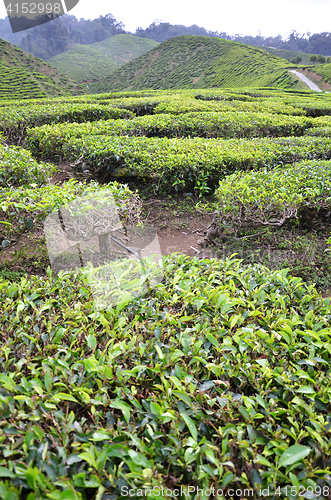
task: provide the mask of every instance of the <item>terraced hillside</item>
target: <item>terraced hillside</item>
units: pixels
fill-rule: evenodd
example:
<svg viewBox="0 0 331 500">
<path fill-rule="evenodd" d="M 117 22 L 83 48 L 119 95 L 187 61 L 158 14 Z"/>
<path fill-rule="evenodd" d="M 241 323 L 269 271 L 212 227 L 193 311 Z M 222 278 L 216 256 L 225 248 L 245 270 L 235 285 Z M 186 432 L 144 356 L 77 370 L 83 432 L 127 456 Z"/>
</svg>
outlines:
<svg viewBox="0 0 331 500">
<path fill-rule="evenodd" d="M 53 57 L 47 62 L 62 72 L 79 82 L 86 82 L 97 81 L 107 76 L 112 72 L 124 64 L 136 58 L 160 44 L 154 40 L 123 34 L 119 34 L 111 37 L 103 41 L 89 45 L 76 44 L 69 50 Z"/>
<path fill-rule="evenodd" d="M 30 54 L 26 53 L 17 47 L 5 41 L 0 39 L 0 99 L 26 99 L 76 95 L 86 93 L 86 87 L 79 84 L 38 58 Z"/>
<path fill-rule="evenodd" d="M 271 86 L 284 88 L 291 87 L 291 79 L 287 72 L 290 62 L 267 53 L 261 49 L 223 39 L 194 36 L 184 36 L 170 39 L 163 43 L 146 54 L 125 65 L 100 82 L 96 87 L 97 92 L 124 90 L 182 88 L 196 88 L 219 87 L 225 88 L 236 87 Z"/>
</svg>

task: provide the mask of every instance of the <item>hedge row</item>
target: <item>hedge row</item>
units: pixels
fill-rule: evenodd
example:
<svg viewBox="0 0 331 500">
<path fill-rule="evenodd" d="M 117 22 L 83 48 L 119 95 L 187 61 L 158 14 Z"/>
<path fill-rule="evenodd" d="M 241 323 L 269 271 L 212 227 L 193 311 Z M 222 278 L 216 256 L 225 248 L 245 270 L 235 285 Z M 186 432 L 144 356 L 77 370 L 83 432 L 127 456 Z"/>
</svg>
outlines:
<svg viewBox="0 0 331 500">
<path fill-rule="evenodd" d="M 54 165 L 42 163 L 38 163 L 32 156 L 30 152 L 22 148 L 14 146 L 5 146 L 0 143 L 0 187 L 12 187 L 24 185 L 34 184 L 37 186 L 41 186 L 48 182 L 56 169 Z"/>
<path fill-rule="evenodd" d="M 46 125 L 40 128 L 36 127 L 27 131 L 27 136 L 25 142 L 26 146 L 36 155 L 40 155 L 44 151 L 60 150 L 62 143 L 72 137 L 78 138 L 93 135 L 115 136 L 120 135 L 154 137 L 194 137 L 215 138 L 275 136 L 299 136 L 304 134 L 305 130 L 314 125 L 314 118 L 296 117 L 263 113 L 238 112 L 224 113 L 201 113 L 187 113 L 174 116 L 168 114 L 160 115 L 144 116 L 129 120 L 111 120 L 80 124 Z"/>
<path fill-rule="evenodd" d="M 287 168 L 275 168 L 272 172 L 265 170 L 246 173 L 238 172 L 225 178 L 220 183 L 215 193 L 218 200 L 216 207 L 219 222 L 222 229 L 231 227 L 232 232 L 242 228 L 256 228 L 262 226 L 283 225 L 288 219 L 295 218 L 308 220 L 311 226 L 321 210 L 329 212 L 331 208 L 331 161 L 309 161 L 294 164 Z"/>
<path fill-rule="evenodd" d="M 271 167 L 286 163 L 292 163 L 305 159 L 331 159 L 331 139 L 303 137 L 295 138 L 232 139 L 224 140 L 195 138 L 191 139 L 184 139 L 90 136 L 85 138 L 70 138 L 64 142 L 58 150 L 49 150 L 40 143 L 40 149 L 49 157 L 59 155 L 61 159 L 72 161 L 80 161 L 81 168 L 90 170 L 94 175 L 119 178 L 123 176 L 134 176 L 151 179 L 156 187 L 162 185 L 169 188 L 173 186 L 194 188 L 202 193 L 208 192 L 211 186 L 216 186 L 218 181 L 234 171 L 256 168 Z"/>
<path fill-rule="evenodd" d="M 171 92 L 167 91 L 155 93 L 141 94 L 137 93 L 138 97 L 132 97 L 132 92 L 125 97 L 119 97 L 114 94 L 106 95 L 102 99 L 90 96 L 45 100 L 41 104 L 33 100 L 14 107 L 0 106 L 0 117 L 1 129 L 6 135 L 9 141 L 19 140 L 25 132 L 26 127 L 33 127 L 51 123 L 96 121 L 102 119 L 132 118 L 134 114 L 138 115 L 155 114 L 177 114 L 197 112 L 220 112 L 224 113 L 233 112 L 269 113 L 273 114 L 288 115 L 316 116 L 330 114 L 330 101 L 317 102 L 313 97 L 306 97 L 279 96 L 272 94 L 255 98 L 245 95 L 241 92 L 225 91 L 214 99 L 209 100 L 201 99 L 201 95 L 195 91 L 185 91 Z"/>
<path fill-rule="evenodd" d="M 164 260 L 164 281 L 144 296 L 114 309 L 96 309 L 88 285 L 81 276 L 71 272 L 54 277 L 49 270 L 47 280 L 34 276 L 16 283 L 0 280 L 0 305 L 2 313 L 2 332 L 0 388 L 1 394 L 1 462 L 0 495 L 11 500 L 44 498 L 83 500 L 111 495 L 124 499 L 132 489 L 131 497 L 165 498 L 160 489 L 184 490 L 189 500 L 196 498 L 196 490 L 216 489 L 219 498 L 231 497 L 231 489 L 253 490 L 248 497 L 258 497 L 261 489 L 269 488 L 276 498 L 290 498 L 288 492 L 304 488 L 316 499 L 330 489 L 331 386 L 330 369 L 331 356 L 330 307 L 319 298 L 315 290 L 283 271 L 272 272 L 260 266 L 245 267 L 236 259 L 224 261 L 191 259 L 184 255 Z M 208 492 L 198 497 L 207 500 Z M 154 488 L 154 494 L 143 493 Z"/>
<path fill-rule="evenodd" d="M 116 182 L 111 183 L 101 186 L 97 183 L 92 181 L 88 184 L 72 179 L 60 185 L 50 184 L 37 189 L 29 187 L 21 187 L 16 189 L 0 188 L 0 221 L 2 234 L 9 241 L 16 240 L 20 234 L 28 229 L 32 229 L 37 222 L 45 220 L 48 214 L 73 201 L 78 197 L 92 195 L 93 193 L 103 191 L 111 194 L 118 209 L 118 213 L 122 221 L 137 222 L 140 220 L 140 212 L 141 204 L 138 195 L 130 190 L 127 185 L 122 185 Z"/>
<path fill-rule="evenodd" d="M 79 123 L 104 119 L 130 118 L 134 116 L 130 111 L 116 108 L 112 106 L 108 106 L 92 103 L 76 103 L 72 104 L 68 103 L 60 103 L 49 105 L 36 105 L 6 108 L 0 108 L 0 129 L 5 135 L 8 142 L 20 142 L 24 135 L 27 127 L 33 127 L 52 123 L 75 122 Z"/>
</svg>

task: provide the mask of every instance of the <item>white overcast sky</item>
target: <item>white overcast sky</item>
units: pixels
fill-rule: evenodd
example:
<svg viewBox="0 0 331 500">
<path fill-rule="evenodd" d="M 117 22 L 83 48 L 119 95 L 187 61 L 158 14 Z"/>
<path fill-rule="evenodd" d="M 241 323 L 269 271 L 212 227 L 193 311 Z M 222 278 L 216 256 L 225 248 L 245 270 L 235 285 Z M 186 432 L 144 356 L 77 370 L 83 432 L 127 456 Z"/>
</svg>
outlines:
<svg viewBox="0 0 331 500">
<path fill-rule="evenodd" d="M 287 35 L 292 29 L 301 34 L 306 33 L 316 33 L 326 31 L 331 31 L 331 0 L 206 0 L 202 1 L 182 0 L 169 0 L 162 2 L 151 0 L 123 0 L 119 1 L 87 0 L 80 0 L 78 5 L 69 13 L 79 18 L 94 19 L 100 16 L 109 13 L 113 14 L 117 20 L 123 22 L 126 30 L 133 32 L 140 26 L 144 29 L 155 20 L 188 26 L 196 24 L 209 30 L 234 34 L 246 34 L 257 35 L 259 31 L 265 36 Z M 1 0 L 0 18 L 4 18 L 7 13 Z M 9 0 L 5 0 L 7 4 Z"/>
</svg>

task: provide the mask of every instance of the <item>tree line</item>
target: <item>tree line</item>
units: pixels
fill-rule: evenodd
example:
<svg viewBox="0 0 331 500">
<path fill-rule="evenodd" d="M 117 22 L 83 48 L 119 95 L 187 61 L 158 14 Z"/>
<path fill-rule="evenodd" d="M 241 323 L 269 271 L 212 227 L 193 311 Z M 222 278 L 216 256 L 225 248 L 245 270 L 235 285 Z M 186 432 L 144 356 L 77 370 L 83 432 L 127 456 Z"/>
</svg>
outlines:
<svg viewBox="0 0 331 500">
<path fill-rule="evenodd" d="M 47 60 L 59 53 L 66 51 L 75 43 L 88 44 L 102 41 L 114 35 L 123 33 L 132 34 L 139 37 L 152 39 L 156 41 L 161 42 L 176 36 L 193 35 L 216 37 L 239 42 L 255 46 L 264 46 L 308 53 L 327 57 L 331 56 L 331 33 L 327 32 L 301 35 L 294 31 L 285 39 L 280 35 L 273 37 L 254 36 L 237 34 L 231 35 L 224 32 L 210 31 L 196 25 L 189 26 L 179 25 L 174 25 L 156 20 L 145 29 L 140 27 L 133 33 L 126 31 L 122 22 L 118 22 L 111 13 L 93 20 L 78 19 L 74 16 L 67 14 L 48 23 L 21 33 L 12 34 L 8 18 L 0 21 L 0 37 L 41 58 Z"/>
</svg>

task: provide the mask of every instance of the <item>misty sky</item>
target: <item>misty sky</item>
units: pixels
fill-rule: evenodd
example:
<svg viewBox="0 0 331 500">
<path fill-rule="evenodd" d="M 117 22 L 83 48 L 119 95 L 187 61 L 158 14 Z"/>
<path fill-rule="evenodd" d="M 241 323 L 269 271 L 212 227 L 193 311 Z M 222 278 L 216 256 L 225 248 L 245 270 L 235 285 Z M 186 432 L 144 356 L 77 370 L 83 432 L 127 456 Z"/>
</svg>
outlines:
<svg viewBox="0 0 331 500">
<path fill-rule="evenodd" d="M 160 2 L 153 0 L 122 0 L 118 2 L 113 2 L 98 0 L 80 0 L 78 4 L 70 13 L 79 18 L 94 19 L 101 15 L 112 13 L 118 21 L 123 21 L 126 30 L 134 32 L 140 26 L 144 29 L 155 20 L 178 24 L 188 25 L 196 24 L 209 30 L 221 32 L 257 35 L 260 30 L 263 36 L 287 35 L 292 29 L 300 33 L 331 31 L 331 0 L 264 0 L 205 0 L 201 2 L 189 0 L 171 0 Z M 0 11 L 0 19 L 7 15 L 2 1 Z M 9 0 L 5 0 L 7 5 Z"/>
</svg>

